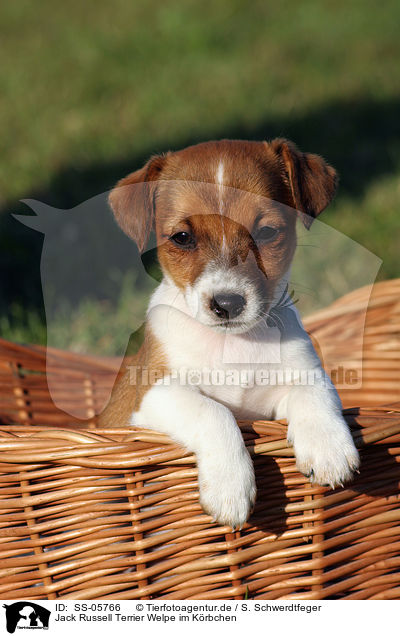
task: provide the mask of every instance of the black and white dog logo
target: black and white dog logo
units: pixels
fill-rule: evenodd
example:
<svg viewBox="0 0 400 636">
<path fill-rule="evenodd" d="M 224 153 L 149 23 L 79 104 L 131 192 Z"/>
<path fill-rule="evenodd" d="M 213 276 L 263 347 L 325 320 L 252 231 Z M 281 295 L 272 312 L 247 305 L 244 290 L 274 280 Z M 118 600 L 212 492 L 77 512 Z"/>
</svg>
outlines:
<svg viewBox="0 0 400 636">
<path fill-rule="evenodd" d="M 49 619 L 51 611 L 35 603 L 27 601 L 20 601 L 9 605 L 5 604 L 3 606 L 6 611 L 6 626 L 8 633 L 13 634 L 17 628 L 20 629 L 48 629 Z"/>
</svg>

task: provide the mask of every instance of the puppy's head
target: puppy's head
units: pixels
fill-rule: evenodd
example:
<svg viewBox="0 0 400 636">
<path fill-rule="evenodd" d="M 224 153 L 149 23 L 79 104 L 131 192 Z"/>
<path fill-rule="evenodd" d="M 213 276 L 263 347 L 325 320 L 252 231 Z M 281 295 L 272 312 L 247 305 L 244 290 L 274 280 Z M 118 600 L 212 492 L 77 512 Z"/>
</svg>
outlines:
<svg viewBox="0 0 400 636">
<path fill-rule="evenodd" d="M 280 288 L 294 254 L 296 242 L 295 225 L 297 215 L 308 228 L 314 219 L 332 200 L 336 187 L 336 172 L 320 156 L 300 152 L 293 143 L 283 139 L 277 139 L 271 142 L 223 141 L 202 143 L 177 152 L 151 158 L 144 167 L 121 180 L 110 194 L 110 205 L 121 228 L 144 250 L 152 230 L 156 233 L 159 259 L 164 275 L 182 291 L 192 315 L 202 322 L 218 330 L 229 330 L 237 333 L 246 331 L 266 315 L 275 297 L 284 290 Z"/>
</svg>

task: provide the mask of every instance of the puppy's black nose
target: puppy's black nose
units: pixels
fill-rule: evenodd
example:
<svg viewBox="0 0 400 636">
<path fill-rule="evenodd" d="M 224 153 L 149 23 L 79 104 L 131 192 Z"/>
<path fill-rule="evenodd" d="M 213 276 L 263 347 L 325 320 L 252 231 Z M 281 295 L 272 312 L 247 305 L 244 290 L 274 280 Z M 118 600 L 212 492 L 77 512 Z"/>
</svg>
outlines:
<svg viewBox="0 0 400 636">
<path fill-rule="evenodd" d="M 210 308 L 216 315 L 225 320 L 231 319 L 237 317 L 243 310 L 246 304 L 246 300 L 242 295 L 233 293 L 219 293 L 214 295 L 210 302 Z"/>
</svg>

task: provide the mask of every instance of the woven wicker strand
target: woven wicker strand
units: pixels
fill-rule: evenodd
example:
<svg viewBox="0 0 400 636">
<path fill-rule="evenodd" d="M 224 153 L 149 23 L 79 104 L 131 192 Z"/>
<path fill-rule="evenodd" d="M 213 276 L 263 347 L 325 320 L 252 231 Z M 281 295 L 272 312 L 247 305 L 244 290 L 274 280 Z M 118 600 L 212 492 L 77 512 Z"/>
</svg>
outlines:
<svg viewBox="0 0 400 636">
<path fill-rule="evenodd" d="M 352 483 L 335 491 L 311 484 L 296 469 L 292 448 L 287 447 L 285 422 L 241 422 L 242 434 L 254 460 L 258 490 L 256 510 L 241 532 L 213 523 L 199 506 L 195 457 L 156 432 L 130 429 L 98 429 L 93 413 L 114 380 L 116 365 L 115 360 L 99 360 L 51 350 L 53 381 L 64 401 L 80 406 L 84 421 L 75 421 L 51 402 L 45 375 L 45 350 L 39 347 L 23 347 L 0 340 L 0 516 L 0 597 L 4 599 L 241 599 L 391 599 L 400 597 L 400 394 L 400 281 L 390 281 L 374 286 L 365 323 L 364 348 L 354 350 L 354 363 L 362 374 L 362 386 L 342 389 L 341 396 L 348 408 L 345 414 L 362 457 L 361 471 Z M 364 309 L 371 290 L 367 288 L 356 291 L 305 321 L 323 356 L 326 369 L 333 369 L 352 354 L 351 347 L 365 318 Z"/>
</svg>

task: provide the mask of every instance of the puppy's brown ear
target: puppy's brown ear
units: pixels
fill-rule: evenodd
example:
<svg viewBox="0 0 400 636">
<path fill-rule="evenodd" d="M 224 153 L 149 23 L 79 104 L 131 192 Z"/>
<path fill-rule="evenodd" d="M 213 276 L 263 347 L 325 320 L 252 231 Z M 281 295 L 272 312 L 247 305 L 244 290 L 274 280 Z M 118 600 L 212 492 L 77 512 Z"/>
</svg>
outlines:
<svg viewBox="0 0 400 636">
<path fill-rule="evenodd" d="M 154 198 L 157 181 L 160 177 L 166 161 L 166 155 L 158 155 L 153 157 L 140 169 L 120 180 L 109 195 L 109 204 L 118 223 L 125 233 L 137 243 L 140 253 L 144 250 L 154 223 Z"/>
<path fill-rule="evenodd" d="M 285 179 L 289 185 L 294 207 L 302 213 L 301 217 L 305 226 L 309 228 L 314 220 L 328 205 L 335 195 L 338 179 L 335 169 L 328 165 L 323 158 L 316 154 L 302 153 L 293 142 L 283 139 L 275 139 L 269 145 L 281 160 L 284 169 Z"/>
</svg>

